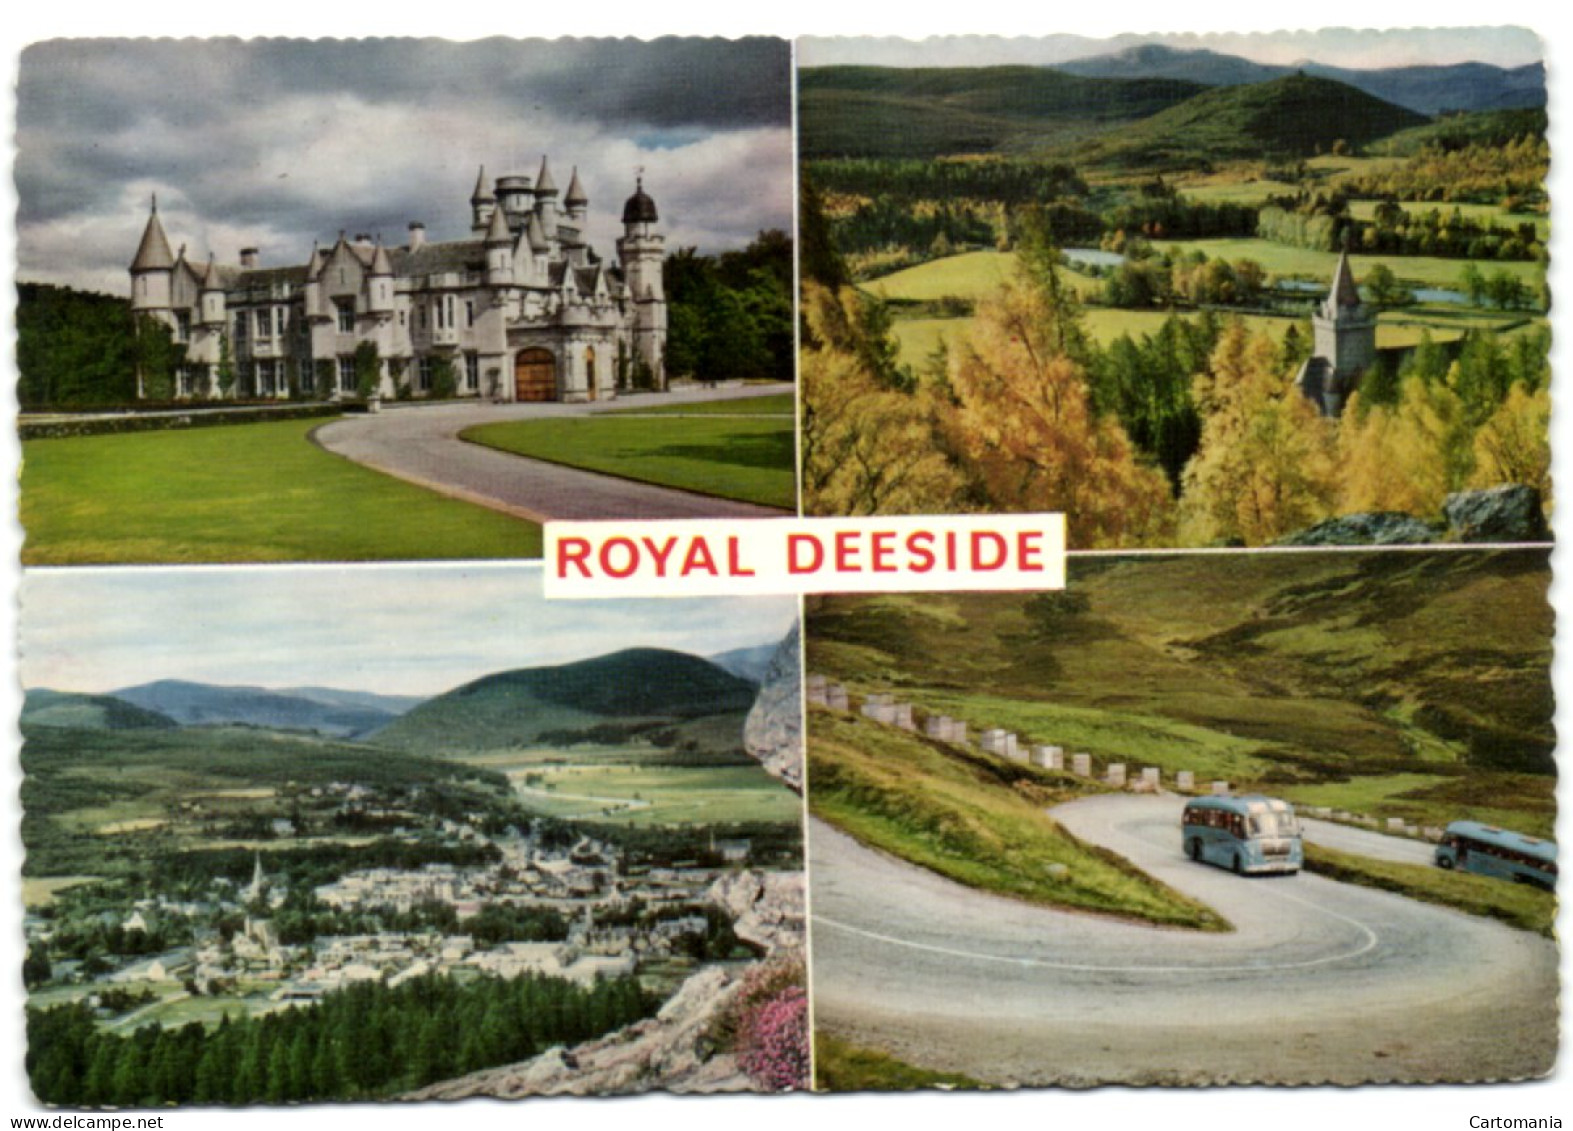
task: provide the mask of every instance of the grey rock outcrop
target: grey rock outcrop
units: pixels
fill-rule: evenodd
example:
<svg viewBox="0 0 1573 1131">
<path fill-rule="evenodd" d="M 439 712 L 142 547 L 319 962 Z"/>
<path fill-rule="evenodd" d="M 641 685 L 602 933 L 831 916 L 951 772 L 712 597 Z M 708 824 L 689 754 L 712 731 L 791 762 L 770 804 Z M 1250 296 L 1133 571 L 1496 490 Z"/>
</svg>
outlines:
<svg viewBox="0 0 1573 1131">
<path fill-rule="evenodd" d="M 1432 543 L 1437 540 L 1437 531 L 1419 519 L 1401 512 L 1376 512 L 1336 516 L 1280 539 L 1278 545 L 1303 546 L 1392 545 Z"/>
<path fill-rule="evenodd" d="M 1470 543 L 1545 542 L 1551 537 L 1544 515 L 1539 490 L 1524 484 L 1508 484 L 1487 489 L 1457 492 L 1448 496 L 1443 505 L 1443 512 L 1451 528 L 1453 541 Z"/>
<path fill-rule="evenodd" d="M 769 953 L 802 946 L 804 941 L 805 907 L 803 872 L 786 873 L 743 871 L 724 876 L 713 883 L 707 894 L 708 899 L 719 906 L 733 921 L 733 932 L 743 941 L 762 948 Z"/>
<path fill-rule="evenodd" d="M 770 773 L 798 792 L 802 791 L 803 755 L 801 699 L 800 627 L 795 622 L 770 662 L 758 695 L 745 723 L 743 739 L 745 748 Z"/>
</svg>

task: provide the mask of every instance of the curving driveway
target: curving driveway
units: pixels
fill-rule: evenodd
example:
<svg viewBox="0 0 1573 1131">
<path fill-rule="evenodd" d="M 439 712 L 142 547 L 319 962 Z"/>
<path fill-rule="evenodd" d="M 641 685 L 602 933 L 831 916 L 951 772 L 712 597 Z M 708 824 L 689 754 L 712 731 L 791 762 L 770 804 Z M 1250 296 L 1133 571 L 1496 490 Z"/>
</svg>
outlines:
<svg viewBox="0 0 1573 1131">
<path fill-rule="evenodd" d="M 783 511 L 627 480 L 501 452 L 460 440 L 459 432 L 477 424 L 511 420 L 583 415 L 642 407 L 669 409 L 683 404 L 781 394 L 782 389 L 773 385 L 714 389 L 692 388 L 660 394 L 633 394 L 600 404 L 494 404 L 483 402 L 455 402 L 432 406 L 392 406 L 379 413 L 344 417 L 315 430 L 312 438 L 324 449 L 384 473 L 447 495 L 535 522 L 561 520 L 779 517 Z"/>
<path fill-rule="evenodd" d="M 1047 910 L 969 889 L 869 849 L 822 823 L 813 823 L 810 837 L 813 979 L 816 1025 L 918 1064 L 999 1084 L 1292 1083 L 1506 1079 L 1543 1074 L 1553 1066 L 1557 1035 L 1557 954 L 1551 941 L 1475 917 L 1314 876 L 1243 878 L 1186 860 L 1180 852 L 1176 798 L 1110 795 L 1056 808 L 1053 815 L 1078 836 L 1122 854 L 1159 879 L 1215 907 L 1237 930 L 1216 934 L 1154 928 L 1096 916 Z"/>
</svg>

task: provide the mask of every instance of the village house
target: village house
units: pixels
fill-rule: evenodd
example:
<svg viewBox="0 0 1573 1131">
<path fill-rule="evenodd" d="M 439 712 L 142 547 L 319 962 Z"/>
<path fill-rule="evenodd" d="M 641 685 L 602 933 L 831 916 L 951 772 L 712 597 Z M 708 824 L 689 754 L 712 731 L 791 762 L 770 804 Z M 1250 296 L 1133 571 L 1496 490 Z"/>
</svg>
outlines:
<svg viewBox="0 0 1573 1131">
<path fill-rule="evenodd" d="M 167 324 L 182 354 L 174 393 L 180 398 L 272 398 L 443 393 L 505 401 L 594 401 L 630 387 L 663 388 L 667 314 L 662 278 L 664 247 L 656 205 L 639 180 L 624 206 L 616 263 L 605 261 L 586 240 L 589 199 L 575 168 L 562 199 L 545 157 L 535 177 L 513 174 L 488 181 L 483 166 L 471 195 L 469 238 L 428 242 L 423 223 L 410 223 L 406 244 L 391 248 L 366 233 L 314 248 L 303 263 L 265 268 L 258 248 L 241 249 L 238 264 L 196 263 L 171 249 L 155 201 L 130 271 L 132 311 Z M 139 395 L 148 394 L 139 373 Z"/>
</svg>

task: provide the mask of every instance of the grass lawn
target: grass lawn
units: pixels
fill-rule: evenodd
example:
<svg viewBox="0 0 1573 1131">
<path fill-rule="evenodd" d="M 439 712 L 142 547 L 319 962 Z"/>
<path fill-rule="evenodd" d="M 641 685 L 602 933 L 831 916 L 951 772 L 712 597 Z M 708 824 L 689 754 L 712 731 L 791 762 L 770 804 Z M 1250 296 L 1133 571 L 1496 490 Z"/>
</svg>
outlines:
<svg viewBox="0 0 1573 1131">
<path fill-rule="evenodd" d="M 1338 257 L 1336 252 L 1291 247 L 1256 238 L 1228 238 L 1178 241 L 1152 240 L 1155 250 L 1176 252 L 1200 250 L 1211 259 L 1222 258 L 1231 262 L 1242 259 L 1251 259 L 1258 263 L 1271 275 L 1330 279 Z M 1354 254 L 1349 259 L 1356 278 L 1363 279 L 1374 264 L 1385 263 L 1399 280 L 1414 285 L 1455 289 L 1468 260 L 1413 256 L 1371 256 Z M 1538 287 L 1544 277 L 1545 265 L 1541 263 L 1481 261 L 1475 264 L 1485 275 L 1503 269 L 1532 287 Z"/>
<path fill-rule="evenodd" d="M 1551 937 L 1556 914 L 1556 895 L 1531 886 L 1474 874 L 1444 870 L 1434 866 L 1395 863 L 1345 853 L 1315 845 L 1305 845 L 1305 866 L 1308 870 L 1344 882 L 1396 892 L 1409 897 L 1500 920 L 1520 928 Z"/>
<path fill-rule="evenodd" d="M 396 560 L 539 557 L 542 537 L 538 526 L 411 486 L 328 453 L 309 442 L 306 434 L 321 421 L 299 420 L 24 442 L 20 516 L 27 535 L 21 558 L 28 565 Z"/>
<path fill-rule="evenodd" d="M 1079 794 L 1064 776 L 1010 763 L 839 713 L 814 708 L 808 717 L 810 810 L 864 843 L 969 886 L 1050 906 L 1097 912 L 1148 923 L 1213 930 L 1228 929 L 1214 911 L 1148 877 L 1116 855 L 1080 842 L 1045 814 L 1046 807 Z"/>
<path fill-rule="evenodd" d="M 711 767 L 640 766 L 625 763 L 534 768 L 530 775 L 539 775 L 531 792 L 521 791 L 521 800 L 532 810 L 549 816 L 576 817 L 627 824 L 673 824 L 723 821 L 798 822 L 801 818 L 801 799 L 756 765 Z M 634 804 L 620 807 L 613 798 Z"/>
<path fill-rule="evenodd" d="M 503 422 L 472 427 L 460 433 L 464 439 L 507 452 L 673 488 L 789 510 L 796 507 L 794 418 L 789 412 L 741 419 L 720 416 L 670 419 L 657 425 L 636 417 L 598 416 Z"/>
<path fill-rule="evenodd" d="M 676 415 L 783 416 L 794 417 L 796 412 L 796 393 L 787 393 L 652 407 L 621 408 L 598 414 L 606 416 L 649 415 Z"/>
<path fill-rule="evenodd" d="M 816 1031 L 813 1036 L 814 1048 L 815 1090 L 828 1092 L 903 1091 L 930 1088 L 945 1090 L 984 1088 L 983 1084 L 962 1074 L 937 1072 L 913 1066 L 881 1051 L 858 1046 L 822 1031 Z"/>
</svg>

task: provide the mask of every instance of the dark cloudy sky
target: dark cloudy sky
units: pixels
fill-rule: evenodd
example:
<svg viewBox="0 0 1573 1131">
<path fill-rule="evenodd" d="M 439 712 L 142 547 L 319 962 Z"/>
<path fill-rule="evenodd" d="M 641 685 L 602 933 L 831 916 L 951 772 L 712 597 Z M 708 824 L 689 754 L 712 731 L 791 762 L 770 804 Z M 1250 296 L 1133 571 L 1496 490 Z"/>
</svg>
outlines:
<svg viewBox="0 0 1573 1131">
<path fill-rule="evenodd" d="M 607 257 L 638 167 L 659 207 L 669 247 L 693 244 L 708 252 L 744 244 L 761 228 L 791 226 L 790 55 L 785 40 L 483 40 L 388 39 L 353 41 L 257 40 L 56 40 L 28 47 L 21 60 L 17 101 L 18 277 L 121 293 L 153 193 L 173 245 L 187 243 L 191 257 L 234 262 L 241 246 L 260 246 L 264 264 L 303 263 L 315 238 L 330 243 L 340 229 L 378 233 L 391 245 L 404 243 L 408 221 L 423 221 L 432 240 L 467 236 L 470 195 L 480 163 L 490 177 L 515 170 L 534 176 L 545 153 L 562 192 L 576 164 L 590 200 L 591 236 Z"/>
</svg>

